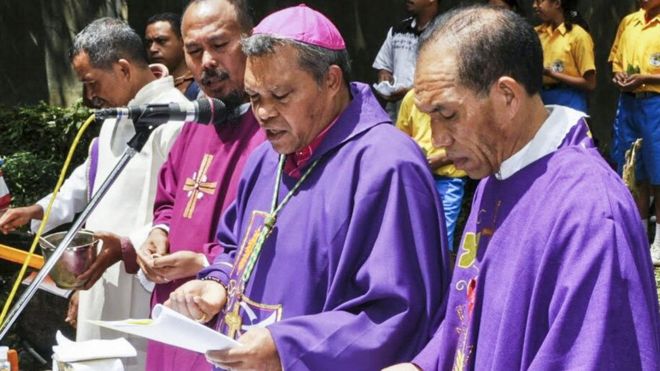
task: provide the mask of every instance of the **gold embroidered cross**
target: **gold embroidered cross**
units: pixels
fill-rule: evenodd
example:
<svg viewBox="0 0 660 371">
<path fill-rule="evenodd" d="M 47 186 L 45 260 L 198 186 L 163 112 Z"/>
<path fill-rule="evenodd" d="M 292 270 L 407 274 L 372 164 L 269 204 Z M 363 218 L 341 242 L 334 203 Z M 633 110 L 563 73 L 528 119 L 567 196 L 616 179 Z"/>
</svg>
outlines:
<svg viewBox="0 0 660 371">
<path fill-rule="evenodd" d="M 213 182 L 211 183 L 207 182 L 207 172 L 213 159 L 213 155 L 205 154 L 203 158 L 198 171 L 193 174 L 192 178 L 187 178 L 184 185 L 183 190 L 188 192 L 188 197 L 189 199 L 183 214 L 184 218 L 191 218 L 195 208 L 197 200 L 202 198 L 204 193 L 211 195 L 215 193 L 217 182 Z"/>
</svg>

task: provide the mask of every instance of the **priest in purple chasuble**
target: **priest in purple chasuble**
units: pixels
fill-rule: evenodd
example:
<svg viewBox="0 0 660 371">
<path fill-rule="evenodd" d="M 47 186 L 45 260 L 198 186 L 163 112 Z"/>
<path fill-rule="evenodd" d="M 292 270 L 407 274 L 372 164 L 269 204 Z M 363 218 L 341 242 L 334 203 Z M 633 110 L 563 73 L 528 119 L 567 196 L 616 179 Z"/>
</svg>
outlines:
<svg viewBox="0 0 660 371">
<path fill-rule="evenodd" d="M 238 117 L 218 125 L 206 125 L 190 122 L 184 125 L 159 174 L 157 192 L 154 205 L 154 226 L 147 241 L 138 251 L 138 260 L 145 274 L 155 285 L 151 299 L 152 307 L 167 300 L 171 292 L 185 282 L 195 277 L 200 270 L 211 263 L 222 250 L 214 241 L 220 215 L 235 199 L 240 175 L 250 153 L 265 140 L 265 134 L 260 128 L 252 112 L 243 88 L 245 57 L 241 50 L 240 41 L 241 34 L 250 31 L 252 27 L 243 5 L 214 0 L 194 3 L 187 8 L 182 18 L 182 30 L 187 64 L 206 95 L 223 100 L 229 109 L 235 109 Z M 155 371 L 180 370 L 211 370 L 211 365 L 202 354 L 151 341 L 148 346 L 146 369 Z M 213 42 L 219 33 L 227 44 L 222 48 L 215 48 Z"/>
<path fill-rule="evenodd" d="M 367 85 L 347 82 L 349 67 L 345 43 L 334 25 L 323 14 L 302 5 L 277 12 L 264 19 L 242 43 L 247 59 L 245 86 L 256 116 L 270 141 L 258 147 L 249 159 L 240 180 L 236 202 L 224 213 L 217 237 L 224 251 L 200 275 L 200 280 L 188 282 L 175 291 L 166 304 L 192 318 L 205 322 L 215 316 L 218 330 L 237 339 L 243 345 L 233 349 L 207 352 L 207 358 L 220 368 L 236 370 L 376 370 L 394 362 L 412 358 L 433 334 L 434 315 L 439 311 L 448 280 L 446 241 L 442 209 L 423 155 L 414 142 L 391 125 L 387 114 L 383 111 Z"/>
<path fill-rule="evenodd" d="M 415 81 L 417 106 L 431 115 L 434 142 L 447 148 L 448 157 L 475 179 L 482 179 L 477 189 L 459 251 L 439 329 L 424 350 L 410 362 L 386 370 L 652 370 L 660 369 L 660 325 L 658 302 L 648 244 L 631 194 L 594 147 L 583 113 L 561 106 L 543 106 L 539 94 L 542 72 L 542 49 L 532 28 L 522 18 L 511 12 L 478 6 L 449 12 L 433 25 L 421 42 Z"/>
</svg>

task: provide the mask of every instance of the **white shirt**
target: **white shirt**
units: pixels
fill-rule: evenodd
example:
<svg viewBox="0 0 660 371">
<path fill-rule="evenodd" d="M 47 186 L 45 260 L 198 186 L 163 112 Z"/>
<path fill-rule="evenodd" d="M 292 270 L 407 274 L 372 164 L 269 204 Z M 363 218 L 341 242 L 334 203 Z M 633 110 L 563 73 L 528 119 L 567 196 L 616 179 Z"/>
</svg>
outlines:
<svg viewBox="0 0 660 371">
<path fill-rule="evenodd" d="M 397 87 L 410 88 L 413 86 L 414 74 L 417 56 L 417 45 L 420 32 L 416 30 L 416 22 L 414 18 L 408 18 L 395 26 L 390 28 L 386 38 L 377 55 L 372 67 L 378 70 L 386 70 L 392 73 Z"/>
</svg>

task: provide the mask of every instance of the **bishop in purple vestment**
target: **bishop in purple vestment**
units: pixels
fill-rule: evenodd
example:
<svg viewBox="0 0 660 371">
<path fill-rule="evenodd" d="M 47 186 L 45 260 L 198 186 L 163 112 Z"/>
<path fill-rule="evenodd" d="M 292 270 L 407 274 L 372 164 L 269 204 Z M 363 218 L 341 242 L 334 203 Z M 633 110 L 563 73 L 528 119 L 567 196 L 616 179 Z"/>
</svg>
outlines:
<svg viewBox="0 0 660 371">
<path fill-rule="evenodd" d="M 660 322 L 657 297 L 648 246 L 633 199 L 621 181 L 595 149 L 583 113 L 561 106 L 543 106 L 539 94 L 542 70 L 542 50 L 533 30 L 522 18 L 510 12 L 485 7 L 472 7 L 447 13 L 434 26 L 421 45 L 416 75 L 416 97 L 419 108 L 431 114 L 434 142 L 447 148 L 447 155 L 471 177 L 482 179 L 477 188 L 457 259 L 439 329 L 424 350 L 408 364 L 394 366 L 387 371 L 415 369 L 432 370 L 654 370 L 660 369 Z"/>
<path fill-rule="evenodd" d="M 321 14 L 302 5 L 278 12 L 264 19 L 242 46 L 248 56 L 245 85 L 254 111 L 270 142 L 259 147 L 249 159 L 239 183 L 237 200 L 223 216 L 217 239 L 224 250 L 200 275 L 201 280 L 189 282 L 174 293 L 168 305 L 193 318 L 217 314 L 217 329 L 243 342 L 241 347 L 206 354 L 218 367 L 235 369 L 294 370 L 374 370 L 415 355 L 433 333 L 433 316 L 439 310 L 448 279 L 445 230 L 442 209 L 423 155 L 413 141 L 394 128 L 367 85 L 343 80 L 347 69 L 345 43 L 334 26 Z M 309 66 L 306 53 L 318 53 Z M 300 30 L 288 33 L 287 25 Z"/>
</svg>

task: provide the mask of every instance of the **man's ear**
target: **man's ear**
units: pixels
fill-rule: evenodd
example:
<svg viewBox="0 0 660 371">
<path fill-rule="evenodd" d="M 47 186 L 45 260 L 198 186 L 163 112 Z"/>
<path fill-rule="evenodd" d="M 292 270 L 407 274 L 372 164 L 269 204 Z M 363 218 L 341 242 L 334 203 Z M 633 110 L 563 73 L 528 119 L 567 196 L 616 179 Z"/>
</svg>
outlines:
<svg viewBox="0 0 660 371">
<path fill-rule="evenodd" d="M 491 88 L 491 94 L 493 101 L 501 107 L 504 107 L 508 118 L 511 119 L 517 114 L 523 101 L 524 95 L 526 95 L 526 91 L 523 86 L 518 83 L 515 79 L 507 76 L 501 76 Z"/>
<path fill-rule="evenodd" d="M 552 5 L 557 9 L 561 9 L 564 5 L 563 2 L 565 1 L 561 0 L 555 0 Z"/>
<path fill-rule="evenodd" d="M 123 59 L 119 59 L 116 63 L 118 67 L 117 69 L 121 76 L 127 79 L 128 80 L 130 80 L 131 76 L 131 64 L 127 60 L 122 58 Z"/>
<path fill-rule="evenodd" d="M 325 81 L 326 87 L 332 91 L 336 92 L 342 88 L 343 80 L 343 73 L 340 67 L 336 65 L 331 65 L 328 70 L 326 74 Z"/>
</svg>

